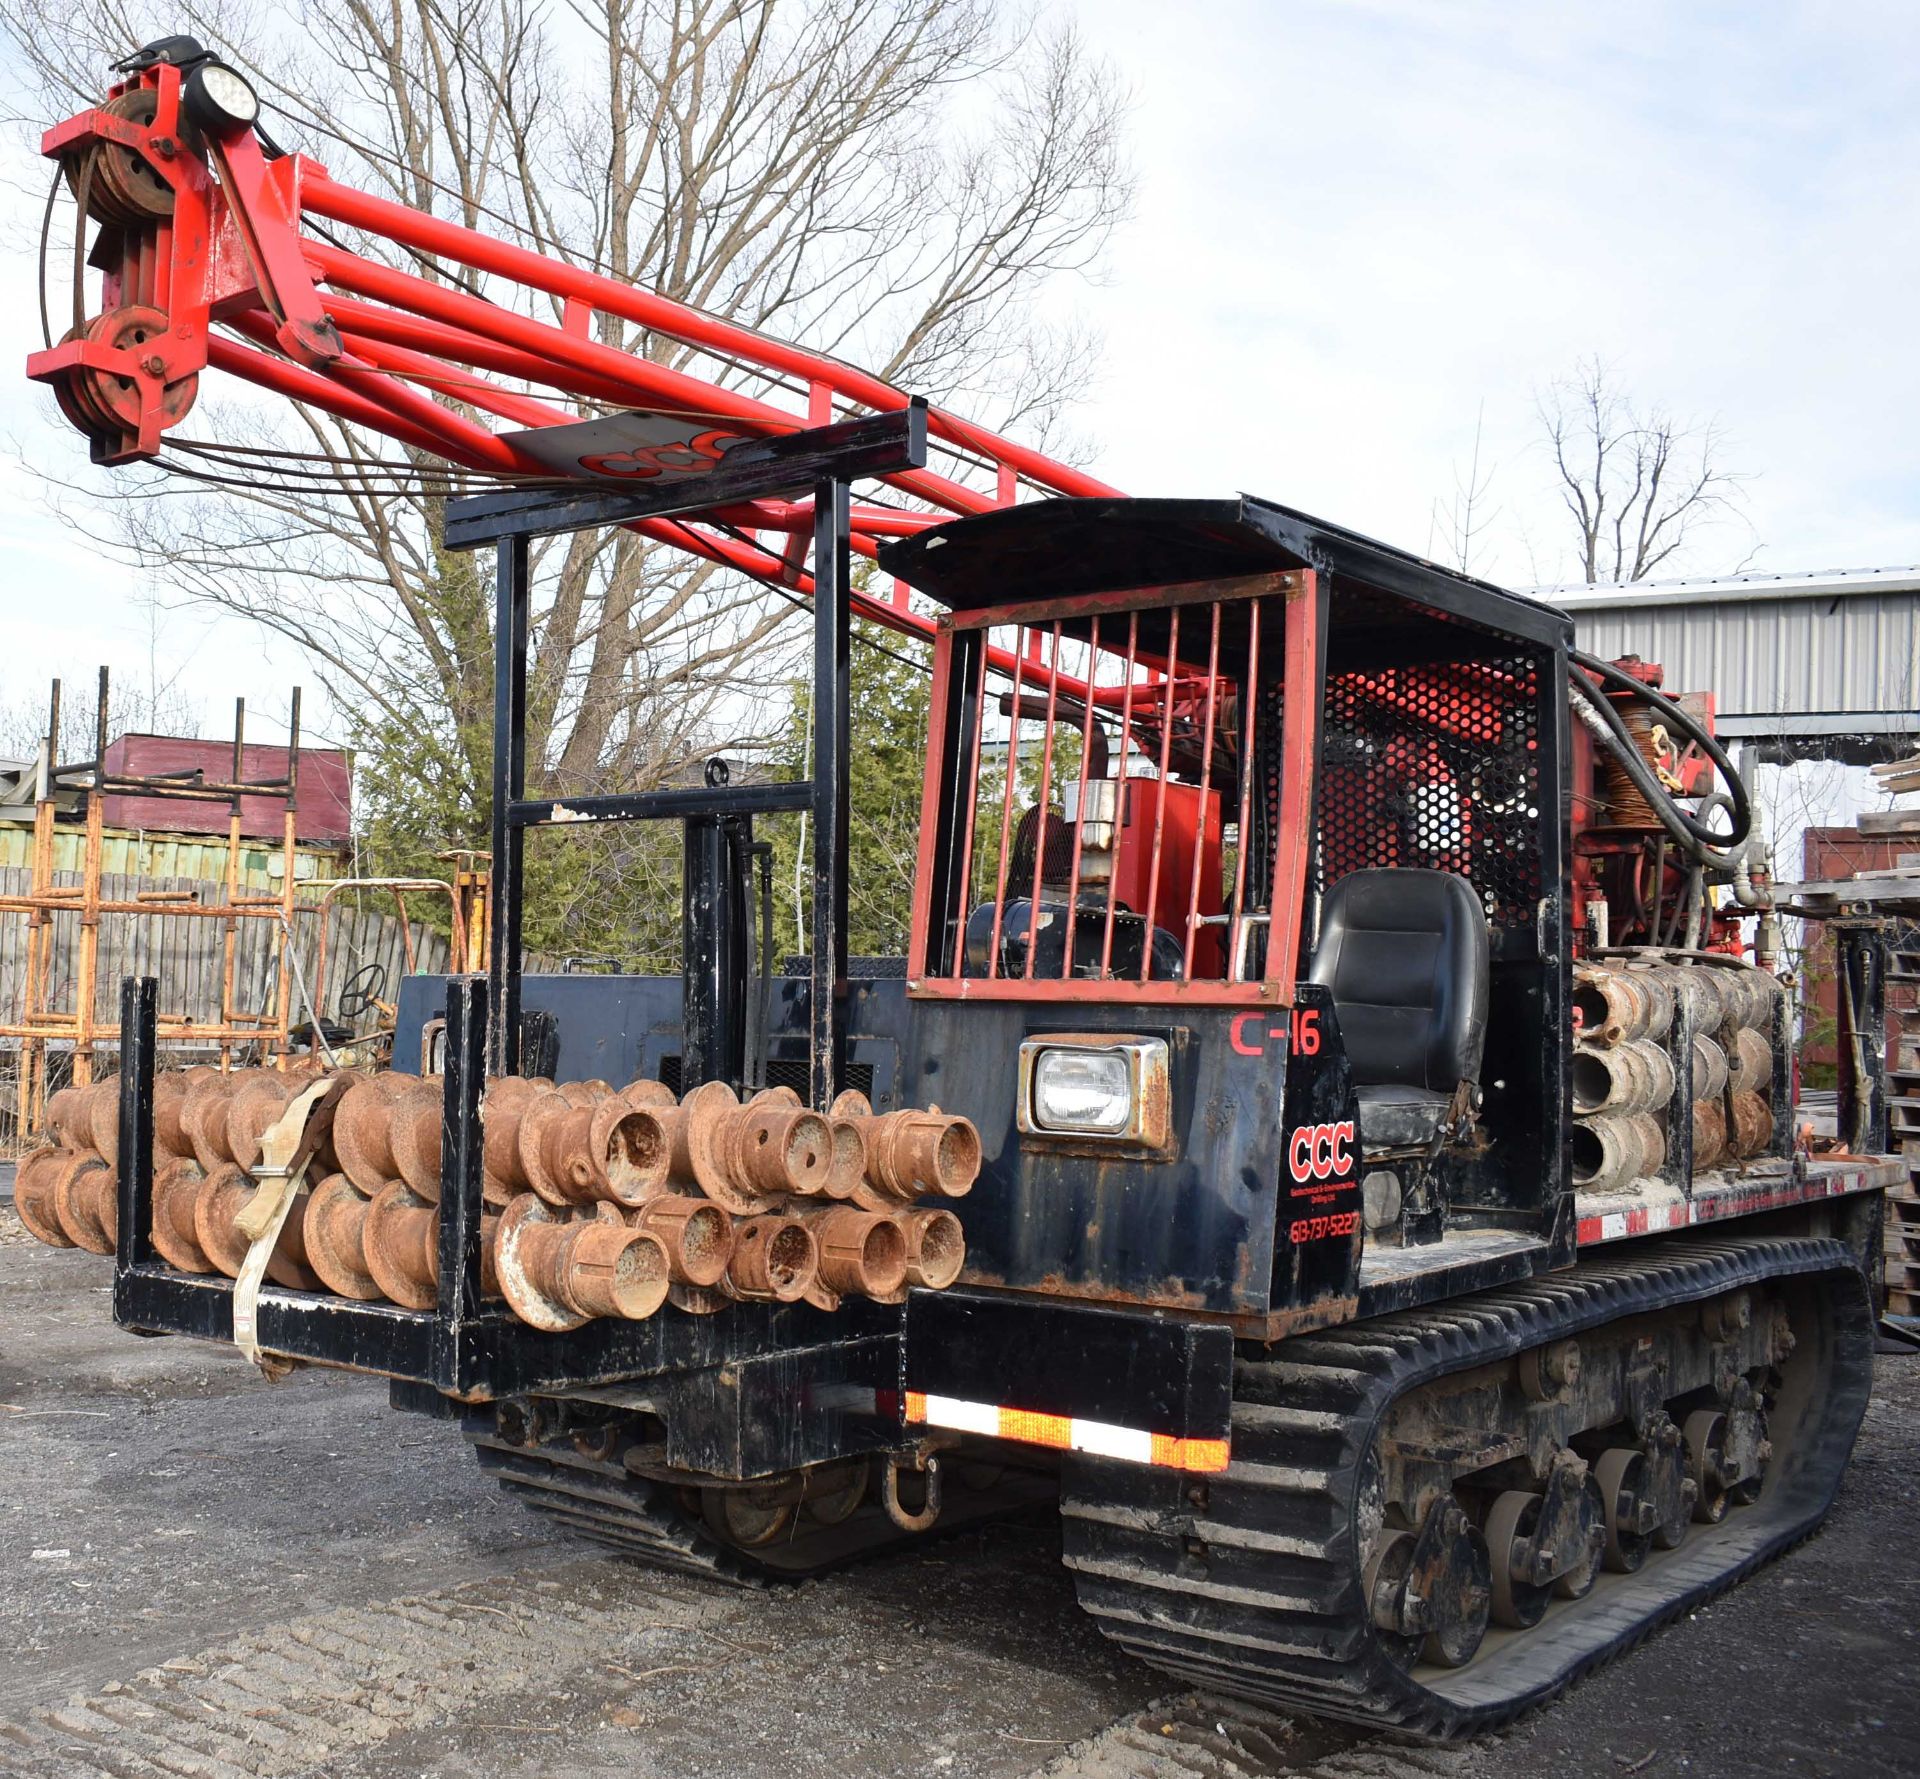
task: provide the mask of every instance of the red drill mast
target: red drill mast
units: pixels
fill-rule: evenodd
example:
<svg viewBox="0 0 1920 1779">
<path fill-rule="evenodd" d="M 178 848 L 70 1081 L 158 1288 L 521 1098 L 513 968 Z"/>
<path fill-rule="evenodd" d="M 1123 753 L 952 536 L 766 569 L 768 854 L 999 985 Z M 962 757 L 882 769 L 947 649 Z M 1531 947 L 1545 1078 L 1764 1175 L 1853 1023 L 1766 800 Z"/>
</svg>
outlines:
<svg viewBox="0 0 1920 1779">
<path fill-rule="evenodd" d="M 202 371 L 216 368 L 494 480 L 551 485 L 555 462 L 528 450 L 524 431 L 579 424 L 581 410 L 647 413 L 664 442 L 586 456 L 569 473 L 614 486 L 702 474 L 734 442 L 907 407 L 908 395 L 859 369 L 623 283 L 352 188 L 303 155 L 268 156 L 252 128 L 258 103 L 244 81 L 185 38 L 153 45 L 103 102 L 46 132 L 42 152 L 61 162 L 82 212 L 100 226 L 88 263 L 103 272 L 98 310 L 88 314 L 76 264 L 73 326 L 62 340 L 28 359 L 29 376 L 49 383 L 102 464 L 160 458 L 164 438 L 192 409 Z M 928 430 L 946 465 L 882 478 L 908 505 L 855 503 L 852 547 L 871 557 L 879 540 L 1012 502 L 1022 483 L 1043 495 L 1112 495 L 1108 484 L 936 408 Z M 763 580 L 809 592 L 803 559 L 813 522 L 811 502 L 760 501 L 690 517 L 637 521 L 634 530 Z M 594 315 L 607 313 L 753 376 L 766 392 L 754 395 L 598 342 Z M 325 223 L 341 224 L 447 268 L 445 282 L 399 270 L 323 239 Z M 932 633 L 897 586 L 889 602 L 855 593 L 855 611 L 908 634 Z M 474 274 L 517 285 L 516 300 L 490 301 L 459 286 Z M 451 397 L 522 432 L 494 431 L 438 398 Z M 528 313 L 541 298 L 562 308 L 558 325 Z"/>
</svg>

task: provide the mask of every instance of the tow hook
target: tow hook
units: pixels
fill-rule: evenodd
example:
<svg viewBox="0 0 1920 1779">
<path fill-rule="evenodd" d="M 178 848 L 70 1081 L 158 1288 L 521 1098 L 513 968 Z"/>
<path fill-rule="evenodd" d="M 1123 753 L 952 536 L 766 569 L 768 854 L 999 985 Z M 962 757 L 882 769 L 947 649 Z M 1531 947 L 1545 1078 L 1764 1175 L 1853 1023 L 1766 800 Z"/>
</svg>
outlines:
<svg viewBox="0 0 1920 1779">
<path fill-rule="evenodd" d="M 939 1517 L 942 1505 L 940 1459 L 937 1451 L 916 1446 L 911 1451 L 886 1454 L 881 1467 L 881 1500 L 887 1516 L 903 1532 L 920 1532 L 930 1529 Z M 924 1503 L 916 1513 L 903 1506 L 899 1492 L 900 1471 L 908 1469 L 920 1473 L 924 1479 Z"/>
</svg>

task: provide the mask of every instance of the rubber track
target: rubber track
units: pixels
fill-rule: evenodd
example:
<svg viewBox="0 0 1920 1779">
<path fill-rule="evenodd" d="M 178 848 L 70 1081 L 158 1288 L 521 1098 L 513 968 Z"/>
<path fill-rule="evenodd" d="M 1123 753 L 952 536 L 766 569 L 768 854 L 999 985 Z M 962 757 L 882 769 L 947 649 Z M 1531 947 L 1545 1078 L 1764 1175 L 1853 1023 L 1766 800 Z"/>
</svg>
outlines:
<svg viewBox="0 0 1920 1779">
<path fill-rule="evenodd" d="M 1872 1320 L 1864 1279 L 1849 1248 L 1833 1239 L 1680 1240 L 1529 1283 L 1289 1342 L 1237 1362 L 1230 1470 L 1207 1481 L 1077 1456 L 1062 1471 L 1063 1549 L 1082 1603 L 1109 1636 L 1148 1662 L 1219 1692 L 1287 1709 L 1444 1738 L 1493 1730 L 1808 1534 L 1829 1508 L 1871 1391 Z M 1423 1384 L 1598 1325 L 1773 1278 L 1830 1274 L 1817 1320 L 1800 1341 L 1820 1340 L 1823 1371 L 1786 1464 L 1778 1464 L 1761 1499 L 1630 1576 L 1607 1576 L 1584 1601 L 1557 1607 L 1532 1633 L 1492 1634 L 1475 1662 L 1450 1674 L 1425 1669 L 1444 1692 L 1403 1671 L 1379 1645 L 1361 1601 L 1353 1495 L 1380 1416 L 1393 1399 Z"/>
<path fill-rule="evenodd" d="M 544 1446 L 532 1451 L 505 1443 L 472 1424 L 464 1430 L 481 1468 L 493 1474 L 503 1489 L 537 1511 L 560 1520 L 576 1532 L 649 1566 L 747 1588 L 765 1583 L 765 1569 L 740 1557 L 681 1509 L 667 1485 L 634 1476 L 620 1467 L 587 1459 L 564 1447 Z"/>
<path fill-rule="evenodd" d="M 510 1495 L 581 1534 L 645 1565 L 746 1588 L 815 1575 L 847 1562 L 1054 1500 L 1053 1477 L 1009 1469 L 994 1486 L 977 1491 L 950 1483 L 941 1518 L 927 1534 L 901 1533 L 871 1499 L 838 1526 L 820 1526 L 801 1513 L 790 1532 L 767 1546 L 743 1552 L 715 1537 L 700 1518 L 685 1512 L 669 1484 L 634 1476 L 621 1465 L 586 1458 L 564 1441 L 528 1449 L 499 1440 L 485 1421 L 475 1421 L 463 1429 L 479 1462 Z"/>
</svg>

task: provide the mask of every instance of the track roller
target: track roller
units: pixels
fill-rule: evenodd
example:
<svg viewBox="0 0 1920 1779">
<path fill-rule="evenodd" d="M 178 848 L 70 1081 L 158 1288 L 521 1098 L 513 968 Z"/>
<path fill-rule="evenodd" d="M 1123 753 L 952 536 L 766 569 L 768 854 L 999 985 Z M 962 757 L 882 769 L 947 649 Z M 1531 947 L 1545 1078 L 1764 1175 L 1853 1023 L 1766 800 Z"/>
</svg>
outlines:
<svg viewBox="0 0 1920 1779">
<path fill-rule="evenodd" d="M 1176 1473 L 1073 1453 L 1062 1466 L 1064 1550 L 1083 1604 L 1117 1643 L 1195 1685 L 1286 1709 L 1444 1738 L 1491 1731 L 1807 1534 L 1830 1505 L 1870 1392 L 1873 1319 L 1865 1282 L 1849 1247 L 1831 1239 L 1760 1237 L 1660 1240 L 1538 1280 L 1263 1348 L 1244 1346 L 1236 1365 L 1231 1467 L 1200 1486 Z"/>
</svg>

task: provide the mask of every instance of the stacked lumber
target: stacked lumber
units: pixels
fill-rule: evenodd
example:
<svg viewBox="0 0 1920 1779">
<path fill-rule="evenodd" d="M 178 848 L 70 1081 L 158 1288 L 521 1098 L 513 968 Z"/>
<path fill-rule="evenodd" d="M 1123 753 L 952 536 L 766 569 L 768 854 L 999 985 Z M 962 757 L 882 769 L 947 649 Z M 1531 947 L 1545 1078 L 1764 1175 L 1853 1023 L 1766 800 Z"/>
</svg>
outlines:
<svg viewBox="0 0 1920 1779">
<path fill-rule="evenodd" d="M 1863 836 L 1889 837 L 1920 836 L 1920 806 L 1862 813 L 1857 824 Z M 1920 790 L 1920 753 L 1871 767 L 1878 788 L 1892 796 Z"/>
</svg>

